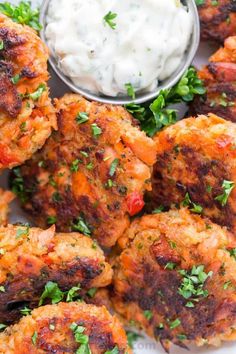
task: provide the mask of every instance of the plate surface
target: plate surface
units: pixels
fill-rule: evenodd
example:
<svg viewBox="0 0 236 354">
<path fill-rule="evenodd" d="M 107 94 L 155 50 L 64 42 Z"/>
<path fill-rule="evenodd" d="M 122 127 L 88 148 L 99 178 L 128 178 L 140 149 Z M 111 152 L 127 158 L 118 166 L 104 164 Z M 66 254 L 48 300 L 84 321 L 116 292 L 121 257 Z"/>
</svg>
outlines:
<svg viewBox="0 0 236 354">
<path fill-rule="evenodd" d="M 179 348 L 173 346 L 171 350 L 171 354 L 236 354 L 236 343 L 225 344 L 219 348 L 207 348 L 205 347 L 200 349 L 195 347 L 191 347 L 189 351 Z M 148 338 L 144 338 L 137 341 L 134 345 L 134 354 L 164 354 L 164 351 L 161 346 Z M 205 43 L 200 45 L 198 52 L 194 61 L 194 65 L 197 67 L 200 67 L 206 63 L 210 55 L 218 48 Z M 60 97 L 69 90 L 62 81 L 58 79 L 51 70 L 51 79 L 49 85 L 51 89 L 51 93 L 52 97 Z M 13 201 L 12 205 L 11 210 L 10 222 L 14 223 L 19 222 L 30 222 L 20 208 L 19 203 Z M 0 187 L 7 188 L 8 186 L 7 178 L 8 173 L 4 173 L 0 179 Z M 39 0 L 32 0 L 31 3 L 36 6 L 40 5 L 41 1 Z M 10 0 L 10 2 L 15 3 L 20 2 L 17 0 Z M 0 0 L 0 2 L 5 2 L 2 0 Z"/>
</svg>

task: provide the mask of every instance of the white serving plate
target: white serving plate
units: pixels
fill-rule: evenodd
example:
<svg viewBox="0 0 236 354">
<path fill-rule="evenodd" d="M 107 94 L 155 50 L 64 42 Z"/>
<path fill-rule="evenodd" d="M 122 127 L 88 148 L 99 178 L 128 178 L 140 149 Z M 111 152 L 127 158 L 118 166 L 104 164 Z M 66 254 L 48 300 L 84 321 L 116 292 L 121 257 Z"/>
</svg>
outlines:
<svg viewBox="0 0 236 354">
<path fill-rule="evenodd" d="M 190 352 L 180 348 L 173 346 L 171 350 L 171 354 L 236 354 L 236 342 L 232 343 L 227 343 L 223 344 L 220 348 L 210 348 L 204 347 L 202 348 L 190 347 Z M 164 354 L 164 350 L 162 349 L 161 345 L 152 340 L 148 338 L 142 338 L 134 343 L 134 354 Z M 208 44 L 209 43 L 205 43 L 200 45 L 198 52 L 194 61 L 194 65 L 199 68 L 207 62 L 209 57 L 217 48 Z M 55 76 L 55 75 L 51 70 L 51 78 L 49 84 L 51 89 L 51 93 L 52 97 L 60 97 L 69 90 L 66 85 Z M 12 203 L 11 208 L 10 223 L 22 222 L 30 222 L 25 213 L 21 209 L 19 203 L 16 201 Z M 8 173 L 4 173 L 0 178 L 0 187 L 4 188 L 8 188 Z M 39 6 L 42 0 L 31 0 L 31 4 Z M 19 0 L 7 0 L 13 3 L 19 2 Z M 4 0 L 0 0 L 0 3 L 5 1 Z"/>
</svg>

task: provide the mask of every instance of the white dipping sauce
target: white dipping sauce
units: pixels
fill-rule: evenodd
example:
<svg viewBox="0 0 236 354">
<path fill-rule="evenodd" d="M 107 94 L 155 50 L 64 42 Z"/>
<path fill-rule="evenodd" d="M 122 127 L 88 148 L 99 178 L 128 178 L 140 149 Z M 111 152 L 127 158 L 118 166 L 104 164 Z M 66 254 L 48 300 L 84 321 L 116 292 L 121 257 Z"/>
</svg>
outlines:
<svg viewBox="0 0 236 354">
<path fill-rule="evenodd" d="M 131 84 L 135 91 L 149 92 L 157 87 L 159 81 L 170 77 L 179 66 L 189 43 L 193 27 L 193 17 L 178 0 L 51 0 L 49 7 L 47 19 L 46 36 L 50 49 L 58 61 L 58 65 L 64 74 L 70 77 L 77 86 L 95 93 L 104 94 L 110 96 L 127 95 L 127 89 L 126 84 Z M 114 29 L 103 19 L 110 12 L 116 16 L 112 21 Z"/>
</svg>

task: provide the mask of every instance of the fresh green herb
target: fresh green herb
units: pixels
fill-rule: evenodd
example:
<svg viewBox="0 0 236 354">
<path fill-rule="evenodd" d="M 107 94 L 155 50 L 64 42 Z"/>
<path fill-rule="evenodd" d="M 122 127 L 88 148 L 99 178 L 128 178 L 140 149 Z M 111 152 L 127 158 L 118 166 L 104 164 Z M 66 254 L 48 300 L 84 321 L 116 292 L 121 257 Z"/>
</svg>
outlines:
<svg viewBox="0 0 236 354">
<path fill-rule="evenodd" d="M 181 285 L 178 290 L 179 294 L 183 296 L 185 299 L 195 301 L 199 301 L 199 298 L 208 296 L 208 291 L 204 289 L 204 286 L 207 279 L 213 275 L 213 272 L 205 273 L 204 269 L 204 265 L 201 265 L 197 266 L 193 266 L 191 270 L 189 271 L 184 270 L 180 270 L 179 273 L 183 277 Z M 189 306 L 189 302 L 187 307 L 192 307 L 194 306 Z"/>
<path fill-rule="evenodd" d="M 229 281 L 225 282 L 223 286 L 223 289 L 226 290 L 232 285 L 232 283 L 229 279 Z"/>
<path fill-rule="evenodd" d="M 25 24 L 31 27 L 37 31 L 41 31 L 42 27 L 39 22 L 39 11 L 38 9 L 32 10 L 30 1 L 21 1 L 18 6 L 15 6 L 7 2 L 0 4 L 0 12 L 11 18 L 13 21 L 21 24 Z"/>
<path fill-rule="evenodd" d="M 20 128 L 21 132 L 25 132 L 27 130 L 26 127 L 27 123 L 25 122 L 23 122 L 20 124 Z"/>
<path fill-rule="evenodd" d="M 174 320 L 174 321 L 170 323 L 170 329 L 174 329 L 181 325 L 181 321 L 178 319 Z"/>
<path fill-rule="evenodd" d="M 201 214 L 203 210 L 203 209 L 200 205 L 196 204 L 195 203 L 191 201 L 189 194 L 190 193 L 186 193 L 185 197 L 181 204 L 181 206 L 185 207 L 189 206 L 191 207 L 190 210 L 195 213 Z"/>
<path fill-rule="evenodd" d="M 112 163 L 111 163 L 109 172 L 109 176 L 112 177 L 115 175 L 117 167 L 118 167 L 119 163 L 119 159 L 117 158 L 115 158 Z"/>
<path fill-rule="evenodd" d="M 176 268 L 176 264 L 172 262 L 168 262 L 165 267 L 164 269 L 173 270 Z"/>
<path fill-rule="evenodd" d="M 97 288 L 92 288 L 87 291 L 87 295 L 91 297 L 92 299 L 94 297 L 97 291 Z"/>
<path fill-rule="evenodd" d="M 21 78 L 21 75 L 19 74 L 17 74 L 13 77 L 12 77 L 11 81 L 13 84 L 17 84 Z"/>
<path fill-rule="evenodd" d="M 97 137 L 102 134 L 102 131 L 100 127 L 98 127 L 96 123 L 93 123 L 91 126 L 92 130 L 92 133 L 94 137 Z"/>
<path fill-rule="evenodd" d="M 49 329 L 52 331 L 56 330 L 55 329 L 55 325 L 53 324 L 49 324 Z"/>
<path fill-rule="evenodd" d="M 230 256 L 234 258 L 236 261 L 236 248 L 231 249 L 227 250 L 230 254 Z"/>
<path fill-rule="evenodd" d="M 40 100 L 39 99 L 46 90 L 46 85 L 44 84 L 40 84 L 35 92 L 34 92 L 30 94 L 29 95 L 28 97 L 32 99 L 34 101 Z"/>
<path fill-rule="evenodd" d="M 79 169 L 79 165 L 82 161 L 78 159 L 75 159 L 72 163 L 70 167 L 71 172 L 77 172 Z"/>
<path fill-rule="evenodd" d="M 199 6 L 205 4 L 205 0 L 195 0 L 196 5 Z"/>
<path fill-rule="evenodd" d="M 109 350 L 104 353 L 105 354 L 119 354 L 119 350 L 117 346 L 116 346 L 111 350 Z"/>
<path fill-rule="evenodd" d="M 168 242 L 171 248 L 171 249 L 175 249 L 177 247 L 176 243 L 170 240 Z"/>
<path fill-rule="evenodd" d="M 81 217 L 79 217 L 76 221 L 76 223 L 73 223 L 72 228 L 74 231 L 78 231 L 82 233 L 87 236 L 90 236 L 91 235 L 91 231 L 88 225 L 87 225 L 85 220 Z"/>
<path fill-rule="evenodd" d="M 135 91 L 131 83 L 127 83 L 126 82 L 125 87 L 127 91 L 128 96 L 132 98 L 134 101 L 136 96 L 135 94 Z"/>
<path fill-rule="evenodd" d="M 77 114 L 76 120 L 77 124 L 82 124 L 88 121 L 89 120 L 88 113 L 84 112 L 81 112 Z"/>
<path fill-rule="evenodd" d="M 112 13 L 110 10 L 103 18 L 103 19 L 107 25 L 108 24 L 114 31 L 116 27 L 116 23 L 113 21 L 117 18 L 117 14 L 116 13 Z"/>
<path fill-rule="evenodd" d="M 32 314 L 31 313 L 31 309 L 29 309 L 29 308 L 25 306 L 24 308 L 20 310 L 20 313 L 25 316 L 28 315 Z"/>
<path fill-rule="evenodd" d="M 80 154 L 85 157 L 88 157 L 90 155 L 85 151 L 80 151 Z"/>
<path fill-rule="evenodd" d="M 145 310 L 143 314 L 144 314 L 144 315 L 147 320 L 151 320 L 153 316 L 153 315 L 152 311 L 148 310 Z"/>
<path fill-rule="evenodd" d="M 0 292 L 5 292 L 5 287 L 4 286 L 0 286 Z"/>
<path fill-rule="evenodd" d="M 89 339 L 88 335 L 85 335 L 84 332 L 85 331 L 85 327 L 77 325 L 76 323 L 72 323 L 70 327 L 71 330 L 73 331 L 76 342 L 80 344 L 80 346 L 78 350 L 77 348 L 76 354 L 92 354 L 92 353 L 89 346 Z"/>
<path fill-rule="evenodd" d="M 134 344 L 139 338 L 142 338 L 142 336 L 136 333 L 131 331 L 127 331 L 126 333 L 128 341 L 128 343 L 131 349 L 132 348 L 133 350 Z"/>
<path fill-rule="evenodd" d="M 79 290 L 81 290 L 81 288 L 79 284 L 77 287 L 72 287 L 67 293 L 66 302 L 71 302 L 75 299 L 74 298 L 78 297 L 79 293 L 78 295 Z"/>
<path fill-rule="evenodd" d="M 178 334 L 177 337 L 180 341 L 183 341 L 187 339 L 187 336 L 184 334 Z"/>
<path fill-rule="evenodd" d="M 177 118 L 176 110 L 166 108 L 169 106 L 180 102 L 184 102 L 188 103 L 192 101 L 195 95 L 203 95 L 206 91 L 201 80 L 197 77 L 197 73 L 194 67 L 190 67 L 186 72 L 178 83 L 173 87 L 169 89 L 162 90 L 156 99 L 152 103 L 148 103 L 141 106 L 139 105 L 130 104 L 126 105 L 126 109 L 137 119 L 140 121 L 142 130 L 144 130 L 149 136 L 153 136 L 164 127 L 168 126 L 175 123 Z"/>
<path fill-rule="evenodd" d="M 92 170 L 94 167 L 93 163 L 91 162 L 87 164 L 86 167 L 88 170 Z"/>
<path fill-rule="evenodd" d="M 60 203 L 58 202 L 62 201 L 62 198 L 59 192 L 56 192 L 52 194 L 52 201 L 56 203 Z"/>
<path fill-rule="evenodd" d="M 11 189 L 13 193 L 17 195 L 23 204 L 28 200 L 28 199 L 25 188 L 24 187 L 24 183 L 23 178 L 21 174 L 21 171 L 19 167 L 17 167 L 13 169 L 13 170 L 11 182 Z"/>
<path fill-rule="evenodd" d="M 16 239 L 20 238 L 22 236 L 29 236 L 29 225 L 26 225 L 24 229 L 20 228 L 21 229 L 17 229 L 16 234 Z"/>
<path fill-rule="evenodd" d="M 231 181 L 224 180 L 222 184 L 223 192 L 223 193 L 214 199 L 220 202 L 222 206 L 225 206 L 227 203 L 229 197 L 231 193 L 235 186 L 235 183 Z"/>
<path fill-rule="evenodd" d="M 160 207 L 154 209 L 152 212 L 152 214 L 159 214 L 164 210 L 164 206 L 160 205 L 162 206 L 158 206 Z"/>
<path fill-rule="evenodd" d="M 37 331 L 35 331 L 31 338 L 31 340 L 34 346 L 35 344 L 36 346 L 37 338 L 38 336 Z"/>
<path fill-rule="evenodd" d="M 4 44 L 3 40 L 0 40 L 0 50 L 3 50 L 4 48 Z"/>
<path fill-rule="evenodd" d="M 55 304 L 59 302 L 63 299 L 64 295 L 64 294 L 59 288 L 57 283 L 50 281 L 45 285 L 45 289 L 40 298 L 39 302 L 39 306 L 41 306 L 44 302 L 45 299 L 50 299 L 52 300 L 52 304 Z"/>
<path fill-rule="evenodd" d="M 57 221 L 57 217 L 55 216 L 48 216 L 47 219 L 47 223 L 48 225 L 52 225 L 56 223 Z"/>
<path fill-rule="evenodd" d="M 0 323 L 0 331 L 1 331 L 7 327 L 5 324 Z"/>
</svg>

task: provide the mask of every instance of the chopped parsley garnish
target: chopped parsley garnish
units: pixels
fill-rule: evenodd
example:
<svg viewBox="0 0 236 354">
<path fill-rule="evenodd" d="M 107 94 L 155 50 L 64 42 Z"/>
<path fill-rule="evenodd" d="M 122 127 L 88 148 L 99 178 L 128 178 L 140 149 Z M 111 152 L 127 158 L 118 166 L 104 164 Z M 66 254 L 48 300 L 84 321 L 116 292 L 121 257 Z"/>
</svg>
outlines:
<svg viewBox="0 0 236 354">
<path fill-rule="evenodd" d="M 80 112 L 80 114 L 79 112 L 76 118 L 76 122 L 79 124 L 82 124 L 88 121 L 89 120 L 88 113 L 84 112 Z"/>
<path fill-rule="evenodd" d="M 143 313 L 145 317 L 147 320 L 151 320 L 153 316 L 153 315 L 152 311 L 148 310 L 145 310 Z"/>
<path fill-rule="evenodd" d="M 224 180 L 222 185 L 223 191 L 223 193 L 215 198 L 215 200 L 219 201 L 222 206 L 225 206 L 227 203 L 229 197 L 231 193 L 235 186 L 235 183 L 231 181 Z"/>
<path fill-rule="evenodd" d="M 186 307 L 194 307 L 194 305 L 192 301 L 198 302 L 201 297 L 206 297 L 208 296 L 208 292 L 204 287 L 206 280 L 213 275 L 213 272 L 205 273 L 204 269 L 204 265 L 200 265 L 198 266 L 193 266 L 191 270 L 189 271 L 184 270 L 180 270 L 179 273 L 183 277 L 182 282 L 178 290 L 179 294 L 183 296 L 186 299 L 191 301 L 187 303 Z"/>
<path fill-rule="evenodd" d="M 62 198 L 59 192 L 56 192 L 52 194 L 52 201 L 56 203 L 60 203 L 58 202 L 62 201 Z"/>
<path fill-rule="evenodd" d="M 5 292 L 5 287 L 4 286 L 0 286 L 0 292 Z"/>
<path fill-rule="evenodd" d="M 128 343 L 131 349 L 132 348 L 133 350 L 134 344 L 139 338 L 142 338 L 142 336 L 134 332 L 128 331 L 126 333 L 128 341 Z"/>
<path fill-rule="evenodd" d="M 29 225 L 27 225 L 23 228 L 21 228 L 17 229 L 16 234 L 16 239 L 20 238 L 22 236 L 28 236 L 29 234 Z"/>
<path fill-rule="evenodd" d="M 125 87 L 127 91 L 127 95 L 133 99 L 134 101 L 136 97 L 134 88 L 133 87 L 131 83 L 127 83 L 126 82 Z"/>
<path fill-rule="evenodd" d="M 57 221 L 57 217 L 55 216 L 48 216 L 47 219 L 47 223 L 48 225 L 52 225 L 56 223 Z"/>
<path fill-rule="evenodd" d="M 20 309 L 20 313 L 25 316 L 28 315 L 32 314 L 31 313 L 31 309 L 29 309 L 29 308 L 25 306 L 23 309 Z"/>
<path fill-rule="evenodd" d="M 72 224 L 72 228 L 74 231 L 78 231 L 82 233 L 87 236 L 90 236 L 91 235 L 91 231 L 88 225 L 87 225 L 85 220 L 81 217 L 79 217 L 76 221 L 76 222 Z"/>
<path fill-rule="evenodd" d="M 152 212 L 152 214 L 159 214 L 164 210 L 164 206 L 160 205 L 162 206 L 158 206 L 160 207 L 154 209 Z"/>
<path fill-rule="evenodd" d="M 7 327 L 5 324 L 0 323 L 0 331 L 1 331 Z"/>
<path fill-rule="evenodd" d="M 17 74 L 13 77 L 12 77 L 11 81 L 13 84 L 17 84 L 21 78 L 21 75 L 19 74 Z"/>
<path fill-rule="evenodd" d="M 119 354 L 119 350 L 117 346 L 116 346 L 111 350 L 109 350 L 104 353 L 105 354 Z"/>
<path fill-rule="evenodd" d="M 168 262 L 165 266 L 165 268 L 163 269 L 174 270 L 176 268 L 176 264 L 172 262 Z"/>
<path fill-rule="evenodd" d="M 35 344 L 36 346 L 37 338 L 38 336 L 37 331 L 35 331 L 31 338 L 31 340 L 34 346 Z"/>
<path fill-rule="evenodd" d="M 117 18 L 117 14 L 116 13 L 112 13 L 110 10 L 103 18 L 103 19 L 106 25 L 107 23 L 114 31 L 116 27 L 116 23 L 113 21 Z"/>
<path fill-rule="evenodd" d="M 92 299 L 94 297 L 97 291 L 97 288 L 92 288 L 87 291 L 87 295 L 91 297 Z"/>
<path fill-rule="evenodd" d="M 79 165 L 82 161 L 78 159 L 75 159 L 71 164 L 70 168 L 71 172 L 77 172 L 79 169 Z"/>
<path fill-rule="evenodd" d="M 175 123 L 177 119 L 177 111 L 174 109 L 168 109 L 168 106 L 178 103 L 183 102 L 189 103 L 193 100 L 195 95 L 203 95 L 206 91 L 203 85 L 203 82 L 198 78 L 197 73 L 194 67 L 190 67 L 183 76 L 177 84 L 173 87 L 169 89 L 163 90 L 159 93 L 158 97 L 151 103 L 146 103 L 142 105 L 137 105 L 133 103 L 126 105 L 126 109 L 137 119 L 140 121 L 142 130 L 144 130 L 149 136 L 153 136 L 164 127 L 171 125 Z"/>
<path fill-rule="evenodd" d="M 119 163 L 119 159 L 117 158 L 115 158 L 112 162 L 110 166 L 109 175 L 111 177 L 113 177 L 115 175 L 117 167 L 118 167 Z"/>
<path fill-rule="evenodd" d="M 95 123 L 94 122 L 91 126 L 93 136 L 96 137 L 97 137 L 102 134 L 102 131 L 100 127 L 97 127 L 99 126 Z"/>
<path fill-rule="evenodd" d="M 0 40 L 0 50 L 3 50 L 4 48 L 4 44 L 3 40 Z"/>
<path fill-rule="evenodd" d="M 32 93 L 25 96 L 30 98 L 34 101 L 40 100 L 39 99 L 46 90 L 46 85 L 44 84 L 40 84 L 35 92 Z"/>
<path fill-rule="evenodd" d="M 21 174 L 21 171 L 19 167 L 17 167 L 13 169 L 13 176 L 11 182 L 11 189 L 14 194 L 18 196 L 22 203 L 24 203 L 26 202 L 28 198 L 24 187 L 24 183 L 23 178 Z"/>
<path fill-rule="evenodd" d="M 195 203 L 191 201 L 189 194 L 190 193 L 186 193 L 185 197 L 181 204 L 181 206 L 185 207 L 190 206 L 190 210 L 195 213 L 201 214 L 203 210 L 203 209 L 200 205 L 196 204 Z"/>
<path fill-rule="evenodd" d="M 72 287 L 67 293 L 66 302 L 70 302 L 74 301 L 74 298 L 78 297 L 79 294 L 78 293 L 81 289 L 80 285 L 76 286 L 78 287 Z"/>
<path fill-rule="evenodd" d="M 80 344 L 80 346 L 77 350 L 76 353 L 79 354 L 92 354 L 92 353 L 89 346 L 89 336 L 84 334 L 85 329 L 86 328 L 75 323 L 72 323 L 70 327 L 74 334 L 75 341 Z"/>
<path fill-rule="evenodd" d="M 11 4 L 11 3 L 7 2 L 0 4 L 0 12 L 11 18 L 13 21 L 21 24 L 25 24 L 31 27 L 37 31 L 39 31 L 43 28 L 39 22 L 39 10 L 37 9 L 33 10 L 31 7 L 31 3 L 28 1 L 21 1 L 17 6 Z"/>
<path fill-rule="evenodd" d="M 234 258 L 236 261 L 236 248 L 232 248 L 234 249 L 227 250 L 230 254 L 230 256 Z"/>
<path fill-rule="evenodd" d="M 174 329 L 181 325 L 181 321 L 178 319 L 174 320 L 173 322 L 171 322 L 169 327 L 171 328 L 169 329 Z"/>
<path fill-rule="evenodd" d="M 39 306 L 41 306 L 43 304 L 45 299 L 51 299 L 52 304 L 55 304 L 59 302 L 63 299 L 64 295 L 64 294 L 59 288 L 57 283 L 50 281 L 45 285 L 45 289 L 42 294 L 39 301 Z"/>
<path fill-rule="evenodd" d="M 196 5 L 199 6 L 205 4 L 205 0 L 195 0 Z"/>
</svg>

